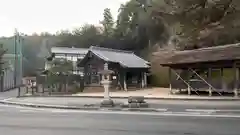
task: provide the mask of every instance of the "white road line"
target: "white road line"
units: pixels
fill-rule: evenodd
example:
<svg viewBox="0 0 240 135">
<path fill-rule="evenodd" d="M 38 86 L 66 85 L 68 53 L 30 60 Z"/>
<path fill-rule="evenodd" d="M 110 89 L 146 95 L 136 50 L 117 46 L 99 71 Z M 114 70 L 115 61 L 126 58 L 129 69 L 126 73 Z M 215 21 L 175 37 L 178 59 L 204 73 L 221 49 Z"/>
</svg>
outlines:
<svg viewBox="0 0 240 135">
<path fill-rule="evenodd" d="M 12 108 L 16 108 L 19 107 L 20 108 L 22 106 L 13 105 L 1 104 L 0 103 L 0 107 Z"/>
<path fill-rule="evenodd" d="M 202 109 L 185 109 L 185 111 L 192 112 L 204 112 L 211 113 L 216 112 L 216 110 L 212 110 Z"/>
<path fill-rule="evenodd" d="M 210 109 L 185 109 L 185 111 L 194 112 L 240 112 L 240 110 L 224 110 Z"/>
<path fill-rule="evenodd" d="M 31 109 L 22 108 L 22 109 L 18 111 L 22 112 L 26 112 L 41 113 L 60 113 L 58 114 L 65 113 L 72 113 L 79 114 L 83 113 L 96 114 L 112 114 L 129 115 L 141 115 L 158 116 L 167 116 L 184 117 L 205 117 L 222 118 L 240 118 L 240 115 L 230 115 L 226 114 L 226 115 L 213 114 L 209 114 L 209 113 L 205 111 L 206 112 L 166 112 L 143 112 L 119 111 L 96 111 L 90 110 L 92 111 L 82 110 L 71 110 L 53 109 L 40 109 L 41 111 L 40 110 L 39 112 L 39 108 L 29 108 Z"/>
<path fill-rule="evenodd" d="M 33 110 L 18 110 L 21 112 L 36 112 Z"/>
<path fill-rule="evenodd" d="M 65 110 L 47 110 L 54 113 L 67 113 L 76 112 L 78 111 Z"/>
<path fill-rule="evenodd" d="M 1 104 L 0 103 L 0 107 L 9 107 L 9 105 Z M 10 107 L 11 107 L 11 106 L 10 105 Z"/>
<path fill-rule="evenodd" d="M 215 111 L 222 112 L 240 112 L 240 110 L 217 110 Z"/>
<path fill-rule="evenodd" d="M 5 99 L 1 100 L 3 101 L 7 101 L 12 99 L 14 98 L 7 98 Z"/>
<path fill-rule="evenodd" d="M 208 112 L 173 112 L 167 111 L 169 112 L 162 112 L 165 114 L 186 114 L 193 115 L 191 114 L 196 115 L 208 114 Z"/>
<path fill-rule="evenodd" d="M 45 111 L 47 109 L 41 108 L 37 108 L 25 107 L 19 106 L 15 106 L 16 109 L 25 110 L 32 110 L 36 112 L 37 111 Z"/>
<path fill-rule="evenodd" d="M 159 111 L 167 111 L 169 109 L 163 108 L 160 108 L 155 110 Z"/>
<path fill-rule="evenodd" d="M 195 113 L 179 112 L 135 112 L 119 111 L 87 111 L 81 110 L 83 111 L 78 110 L 80 111 L 71 111 L 67 112 L 61 111 L 52 111 L 50 112 L 57 113 L 73 113 L 78 114 L 82 113 L 97 114 L 112 114 L 129 115 L 141 115 L 158 116 L 168 116 L 185 117 L 205 117 L 222 118 L 240 118 L 240 115 L 224 115 L 212 114 L 196 112 Z M 46 113 L 45 111 L 44 113 Z"/>
</svg>

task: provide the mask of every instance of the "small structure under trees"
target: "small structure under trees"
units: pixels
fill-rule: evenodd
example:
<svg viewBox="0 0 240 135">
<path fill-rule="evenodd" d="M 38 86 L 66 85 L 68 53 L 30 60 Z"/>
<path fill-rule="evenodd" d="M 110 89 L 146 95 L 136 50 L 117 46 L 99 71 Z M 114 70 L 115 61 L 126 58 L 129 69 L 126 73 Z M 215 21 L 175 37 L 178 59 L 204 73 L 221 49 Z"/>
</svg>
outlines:
<svg viewBox="0 0 240 135">
<path fill-rule="evenodd" d="M 44 80 L 42 79 L 38 79 L 42 81 L 38 83 L 40 83 L 44 85 L 46 85 L 42 87 L 48 86 L 49 92 L 62 92 L 67 93 L 65 92 L 70 92 L 67 87 L 70 86 L 76 86 L 76 90 L 80 86 L 81 88 L 80 84 L 81 76 L 83 76 L 83 69 L 77 67 L 77 61 L 83 59 L 86 54 L 88 50 L 89 49 L 81 48 L 77 48 L 71 47 L 73 48 L 63 47 L 52 47 L 51 50 L 51 56 L 47 58 L 46 62 L 45 63 L 45 71 L 42 73 L 45 74 Z"/>
<path fill-rule="evenodd" d="M 79 75 L 80 75 L 84 72 L 83 71 L 82 69 L 77 67 L 77 61 L 83 59 L 86 54 L 88 51 L 88 49 L 84 48 L 77 48 L 71 47 L 73 48 L 65 47 L 52 47 L 51 50 L 51 56 L 47 58 L 47 60 L 45 64 L 45 70 L 49 69 L 50 67 L 51 69 L 52 61 L 55 59 L 64 59 L 72 62 L 72 74 Z"/>
<path fill-rule="evenodd" d="M 221 95 L 226 92 L 229 93 L 233 93 L 238 97 L 240 84 L 239 78 L 240 58 L 240 43 L 236 44 L 204 48 L 192 50 L 178 51 L 172 51 L 174 52 L 164 54 L 164 59 L 162 53 L 163 52 L 157 52 L 153 54 L 155 57 L 159 57 L 160 65 L 167 67 L 169 67 L 170 87 L 171 93 L 173 88 L 178 89 L 187 89 L 189 95 L 192 92 L 207 91 L 211 97 L 213 91 Z M 231 74 L 228 77 L 224 78 L 225 74 L 222 72 L 227 69 L 233 69 L 227 74 Z M 173 73 L 176 77 L 178 78 L 173 78 Z"/>
<path fill-rule="evenodd" d="M 119 50 L 106 48 L 101 47 L 91 46 L 87 54 L 86 55 L 78 64 L 79 67 L 84 67 L 84 79 L 86 86 L 100 86 L 101 80 L 101 75 L 102 74 L 98 73 L 104 69 L 104 64 L 108 64 L 108 69 L 113 71 L 113 75 L 112 73 L 110 77 L 111 83 L 111 87 L 115 87 L 126 90 L 130 87 L 138 88 L 142 88 L 147 86 L 147 73 L 150 67 L 149 62 L 139 57 L 132 52 L 130 51 Z"/>
</svg>

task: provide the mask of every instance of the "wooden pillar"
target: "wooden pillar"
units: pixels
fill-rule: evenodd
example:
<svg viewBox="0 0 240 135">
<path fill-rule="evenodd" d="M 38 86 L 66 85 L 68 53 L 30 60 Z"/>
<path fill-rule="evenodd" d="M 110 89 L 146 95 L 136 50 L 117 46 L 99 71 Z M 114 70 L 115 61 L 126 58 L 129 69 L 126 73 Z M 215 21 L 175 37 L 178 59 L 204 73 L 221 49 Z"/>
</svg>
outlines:
<svg viewBox="0 0 240 135">
<path fill-rule="evenodd" d="M 234 88 L 234 93 L 235 97 L 238 97 L 238 88 L 239 74 L 239 68 L 236 67 L 236 65 L 234 65 L 235 76 L 235 80 L 234 83 L 235 81 Z"/>
<path fill-rule="evenodd" d="M 212 69 L 210 68 L 208 68 L 208 80 L 213 79 L 211 78 L 212 76 Z M 213 88 L 209 87 L 209 96 L 212 96 L 212 89 Z"/>
<path fill-rule="evenodd" d="M 188 89 L 187 87 L 188 95 L 191 95 L 191 89 L 189 83 L 188 85 Z"/>
<path fill-rule="evenodd" d="M 18 97 L 22 96 L 21 95 L 21 87 L 18 87 Z"/>
<path fill-rule="evenodd" d="M 220 68 L 220 72 L 221 80 L 221 86 L 222 90 L 225 89 L 225 86 L 223 74 L 223 68 Z"/>
<path fill-rule="evenodd" d="M 146 88 L 147 86 L 147 73 L 145 71 L 144 76 L 144 82 Z"/>
<path fill-rule="evenodd" d="M 171 73 L 172 75 L 171 70 L 171 68 L 169 66 L 169 73 L 168 71 L 169 75 L 169 86 L 170 94 L 173 94 L 172 89 L 172 78 Z"/>
<path fill-rule="evenodd" d="M 188 95 L 191 95 L 191 91 L 190 82 L 189 70 L 187 71 L 188 75 L 188 83 L 187 81 L 188 85 L 187 83 L 188 88 L 187 86 Z"/>
<path fill-rule="evenodd" d="M 146 73 L 142 72 L 141 75 L 141 88 L 144 88 L 145 87 L 144 74 Z"/>
<path fill-rule="evenodd" d="M 127 91 L 127 85 L 126 81 L 127 77 L 126 79 L 127 74 L 128 73 L 124 72 L 124 81 L 123 79 L 124 85 L 124 90 Z"/>
</svg>

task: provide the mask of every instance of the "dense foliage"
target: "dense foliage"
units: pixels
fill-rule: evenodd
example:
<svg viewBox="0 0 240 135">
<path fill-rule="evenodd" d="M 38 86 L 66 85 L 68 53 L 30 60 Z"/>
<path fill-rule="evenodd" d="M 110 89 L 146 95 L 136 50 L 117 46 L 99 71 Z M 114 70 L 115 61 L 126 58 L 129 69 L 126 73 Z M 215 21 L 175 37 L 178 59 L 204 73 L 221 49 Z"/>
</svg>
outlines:
<svg viewBox="0 0 240 135">
<path fill-rule="evenodd" d="M 33 74 L 37 68 L 43 67 L 44 60 L 48 55 L 49 48 L 52 46 L 82 47 L 86 48 L 92 45 L 95 45 L 112 48 L 131 50 L 137 53 L 144 52 L 146 57 L 146 53 L 151 53 L 151 48 L 165 47 L 175 49 L 192 49 L 201 47 L 221 45 L 235 43 L 239 42 L 240 38 L 240 22 L 239 20 L 240 0 L 130 0 L 119 7 L 119 13 L 115 22 L 109 8 L 104 9 L 103 18 L 100 22 L 101 26 L 95 26 L 91 24 L 86 24 L 72 31 L 62 30 L 55 34 L 43 33 L 39 35 L 35 34 L 30 36 L 24 35 L 24 45 L 23 43 L 24 67 L 25 75 Z M 11 52 L 13 49 L 13 38 L 1 38 L 0 42 Z"/>
</svg>

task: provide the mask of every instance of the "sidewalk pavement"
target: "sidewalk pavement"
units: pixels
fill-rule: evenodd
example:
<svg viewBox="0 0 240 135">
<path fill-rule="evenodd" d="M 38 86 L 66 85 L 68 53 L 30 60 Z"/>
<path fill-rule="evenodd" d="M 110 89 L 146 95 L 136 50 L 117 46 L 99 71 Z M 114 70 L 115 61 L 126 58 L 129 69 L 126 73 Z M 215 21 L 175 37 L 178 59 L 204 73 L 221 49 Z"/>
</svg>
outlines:
<svg viewBox="0 0 240 135">
<path fill-rule="evenodd" d="M 110 96 L 114 98 L 127 98 L 131 96 L 144 96 L 145 99 L 157 99 L 176 100 L 240 100 L 240 98 L 233 97 L 227 96 L 207 96 L 189 95 L 171 94 L 169 92 L 169 88 L 152 88 L 148 89 L 132 91 L 120 91 L 110 92 Z M 80 97 L 97 98 L 101 98 L 105 95 L 104 94 L 103 92 L 93 92 L 89 93 L 85 92 L 86 93 L 79 93 L 70 95 L 74 97 Z"/>
<path fill-rule="evenodd" d="M 211 101 L 209 100 L 219 101 L 223 101 L 221 100 L 228 101 L 240 101 L 240 99 L 239 97 L 227 96 L 219 96 L 197 95 L 178 94 L 180 93 L 172 94 L 169 93 L 169 88 L 150 88 L 148 89 L 144 89 L 132 91 L 113 91 L 109 93 L 112 98 L 125 99 L 131 96 L 142 96 L 146 99 L 171 100 L 204 100 Z M 86 89 L 86 91 L 74 94 L 62 95 L 50 95 L 47 93 L 41 93 L 38 95 L 31 95 L 31 93 L 26 94 L 21 97 L 70 97 L 75 98 L 73 97 L 90 98 L 103 98 L 104 96 L 104 92 L 96 91 L 98 92 L 91 91 L 87 91 Z"/>
<path fill-rule="evenodd" d="M 18 88 L 15 88 L 4 92 L 0 92 L 0 100 L 12 97 L 17 97 L 18 95 Z"/>
<path fill-rule="evenodd" d="M 194 100 L 190 101 L 186 101 L 180 100 L 182 101 L 172 100 L 166 100 L 146 99 L 146 101 L 149 105 L 149 107 L 147 108 L 132 108 L 122 107 L 121 104 L 127 103 L 127 99 L 112 98 L 116 106 L 107 108 L 106 107 L 102 107 L 101 108 L 100 103 L 103 99 L 104 98 L 89 98 L 69 97 L 23 97 L 19 98 L 11 98 L 3 100 L 0 100 L 0 103 L 5 104 L 14 105 L 18 105 L 27 107 L 42 108 L 66 109 L 85 110 L 100 110 L 105 109 L 103 110 L 120 111 L 152 111 L 156 112 L 165 111 L 170 108 L 170 109 L 179 110 L 186 108 L 189 109 L 219 109 L 223 108 L 227 109 L 231 109 L 235 108 L 240 109 L 239 105 L 240 101 L 200 101 Z"/>
<path fill-rule="evenodd" d="M 153 106 L 154 107 L 148 108 L 130 108 L 122 107 L 121 104 L 123 104 L 127 102 L 127 100 L 125 99 L 113 99 L 115 106 L 113 107 L 101 107 L 100 104 L 103 99 L 97 98 L 85 98 L 67 97 L 24 97 L 20 98 L 11 98 L 3 100 L 0 100 L 1 105 L 2 104 L 15 105 L 28 107 L 39 108 L 46 108 L 61 109 L 65 109 L 84 110 L 101 110 L 120 111 L 155 111 L 153 112 L 159 111 L 159 109 Z M 152 101 L 153 105 L 155 101 Z"/>
<path fill-rule="evenodd" d="M 124 91 L 110 92 L 110 95 L 115 102 L 116 106 L 112 108 L 106 108 L 112 110 L 125 110 L 146 111 L 155 111 L 164 110 L 170 106 L 174 108 L 181 106 L 189 106 L 192 108 L 196 108 L 197 105 L 200 108 L 211 108 L 216 107 L 221 108 L 224 106 L 228 108 L 239 106 L 240 98 L 219 96 L 205 96 L 183 95 L 177 94 L 173 95 L 169 94 L 169 89 L 165 88 L 153 88 L 149 89 L 133 91 L 127 91 L 129 92 Z M 99 105 L 103 99 L 103 92 L 92 92 L 88 93 L 86 92 L 69 95 L 55 96 L 57 95 L 47 96 L 26 96 L 19 98 L 8 98 L 0 101 L 0 103 L 4 104 L 17 105 L 31 107 L 53 108 L 62 109 L 68 109 L 91 110 L 95 110 L 104 109 Z M 144 97 L 149 105 L 149 108 L 124 108 L 120 105 L 126 103 L 129 96 L 144 96 Z"/>
</svg>

